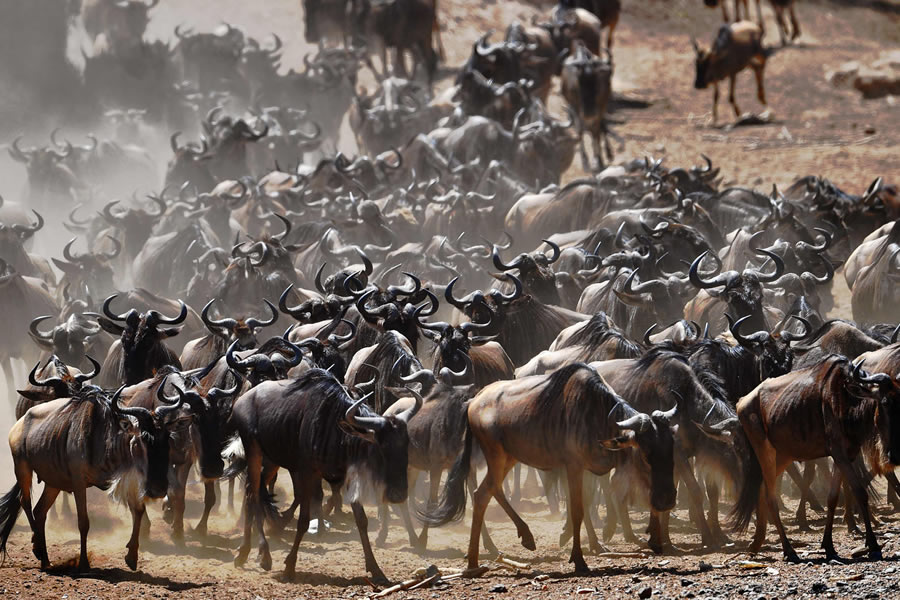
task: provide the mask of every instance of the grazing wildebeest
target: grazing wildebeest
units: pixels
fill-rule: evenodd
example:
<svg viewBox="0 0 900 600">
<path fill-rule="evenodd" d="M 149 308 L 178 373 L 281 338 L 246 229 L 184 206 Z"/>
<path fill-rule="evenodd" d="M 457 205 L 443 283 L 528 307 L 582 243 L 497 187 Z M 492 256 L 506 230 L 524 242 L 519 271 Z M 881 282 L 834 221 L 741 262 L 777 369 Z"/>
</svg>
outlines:
<svg viewBox="0 0 900 600">
<path fill-rule="evenodd" d="M 368 521 L 361 503 L 364 494 L 373 489 L 381 502 L 401 503 L 407 500 L 408 422 L 420 408 L 420 403 L 393 417 L 381 417 L 364 406 L 367 397 L 354 401 L 331 374 L 320 369 L 311 369 L 296 379 L 264 382 L 238 398 L 234 405 L 230 422 L 237 430 L 245 450 L 247 465 L 244 538 L 234 564 L 241 567 L 248 558 L 254 519 L 260 534 L 259 556 L 261 567 L 271 569 L 271 558 L 263 527 L 263 514 L 260 502 L 263 460 L 289 471 L 300 503 L 297 531 L 291 550 L 285 560 L 285 575 L 293 576 L 299 545 L 309 525 L 311 502 L 315 494 L 320 493 L 322 478 L 331 483 L 347 483 L 350 488 L 349 498 L 365 554 L 366 569 L 378 580 L 386 580 L 373 555 L 367 532 Z"/>
<path fill-rule="evenodd" d="M 861 453 L 865 455 L 870 468 L 878 474 L 889 472 L 900 463 L 900 385 L 887 373 L 868 374 L 861 369 L 862 360 L 852 365 L 847 357 L 833 354 L 817 364 L 764 382 L 737 404 L 737 414 L 754 452 L 743 454 L 746 475 L 733 512 L 736 529 L 745 530 L 755 510 L 757 517 L 757 527 L 750 551 L 758 551 L 764 542 L 767 518 L 773 519 L 780 536 L 785 559 L 794 562 L 800 561 L 788 539 L 779 514 L 776 480 L 790 462 L 811 460 L 830 456 L 835 464 L 830 483 L 826 522 L 822 543 L 827 559 L 838 558 L 832 539 L 833 520 L 842 481 L 848 483 L 862 512 L 866 530 L 866 543 L 870 558 L 881 559 L 881 551 L 872 528 L 868 502 L 867 478 L 854 463 Z"/>
<path fill-rule="evenodd" d="M 671 509 L 675 503 L 676 493 L 673 476 L 673 449 L 676 426 L 669 425 L 676 411 L 655 411 L 650 415 L 635 411 L 610 389 L 596 371 L 583 363 L 574 363 L 548 376 L 535 376 L 509 381 L 500 381 L 486 387 L 468 404 L 468 422 L 463 451 L 452 468 L 439 505 L 421 517 L 431 525 L 441 525 L 461 517 L 465 510 L 466 498 L 464 484 L 469 473 L 474 439 L 480 446 L 487 462 L 487 473 L 474 494 L 472 528 L 467 556 L 469 569 L 478 567 L 479 537 L 488 503 L 493 496 L 515 524 L 522 544 L 528 550 L 535 550 L 534 538 L 529 528 L 504 497 L 502 482 L 517 461 L 542 470 L 565 469 L 569 485 L 568 499 L 573 527 L 573 544 L 570 559 L 578 573 L 588 571 L 581 549 L 580 532 L 583 515 L 582 477 L 585 469 L 597 475 L 606 474 L 617 465 L 617 455 L 610 450 L 634 447 L 650 467 L 651 538 L 659 536 L 659 513 Z"/>
<path fill-rule="evenodd" d="M 762 32 L 759 26 L 749 21 L 743 21 L 730 25 L 721 25 L 712 47 L 708 49 L 699 47 L 696 40 L 691 40 L 696 54 L 696 76 L 694 85 L 696 89 L 706 89 L 711 83 L 714 89 L 712 114 L 713 124 L 717 124 L 717 105 L 719 97 L 718 81 L 729 78 L 729 100 L 734 110 L 735 116 L 739 117 L 741 113 L 735 98 L 735 86 L 737 74 L 748 66 L 754 71 L 757 85 L 757 96 L 762 105 L 767 106 L 763 77 L 767 58 L 772 50 L 764 49 L 761 42 Z"/>
<path fill-rule="evenodd" d="M 182 401 L 150 411 L 144 408 L 124 407 L 119 404 L 121 387 L 110 400 L 96 388 L 90 387 L 74 397 L 58 399 L 33 407 L 11 428 L 9 439 L 17 483 L 0 501 L 0 550 L 5 558 L 7 542 L 20 510 L 24 509 L 33 533 L 33 551 L 44 570 L 50 566 L 45 537 L 45 518 L 60 491 L 74 493 L 81 542 L 78 568 L 83 571 L 90 568 L 87 552 L 88 519 L 86 491 L 89 486 L 106 490 L 114 485 L 113 494 L 127 503 L 132 515 L 132 534 L 127 546 L 126 562 L 131 569 L 137 568 L 138 538 L 147 498 L 159 498 L 166 494 L 169 454 L 169 431 L 187 416 L 181 411 Z M 44 491 L 33 510 L 31 499 L 32 478 L 35 473 L 44 484 Z"/>
</svg>

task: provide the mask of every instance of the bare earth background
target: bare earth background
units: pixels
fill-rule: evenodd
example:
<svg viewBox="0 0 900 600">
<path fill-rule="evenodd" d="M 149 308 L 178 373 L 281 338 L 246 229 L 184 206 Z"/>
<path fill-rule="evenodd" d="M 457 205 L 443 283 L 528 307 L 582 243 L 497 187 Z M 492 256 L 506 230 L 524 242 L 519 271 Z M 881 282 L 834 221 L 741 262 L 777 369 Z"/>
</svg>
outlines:
<svg viewBox="0 0 900 600">
<path fill-rule="evenodd" d="M 728 131 L 707 126 L 712 91 L 693 91 L 693 58 L 689 37 L 710 43 L 721 13 L 703 8 L 701 0 L 626 0 L 616 37 L 614 90 L 627 98 L 652 102 L 649 108 L 616 111 L 617 133 L 625 139 L 617 157 L 664 156 L 668 165 L 694 165 L 703 151 L 721 168 L 726 183 L 769 189 L 773 182 L 783 187 L 801 175 L 814 174 L 828 177 L 847 192 L 860 193 L 878 175 L 895 184 L 899 178 L 896 139 L 900 110 L 893 98 L 863 101 L 855 91 L 833 89 L 824 78 L 825 70 L 848 60 L 872 61 L 880 51 L 900 46 L 900 4 L 891 0 L 796 0 L 803 33 L 799 43 L 775 54 L 766 71 L 768 98 L 775 115 L 775 124 Z M 214 514 L 206 542 L 189 538 L 186 551 L 174 548 L 156 505 L 149 509 L 153 523 L 150 540 L 141 543 L 140 573 L 128 572 L 123 559 L 128 530 L 124 511 L 110 504 L 102 493 L 92 495 L 90 548 L 95 571 L 79 576 L 69 566 L 78 555 L 78 532 L 70 512 L 52 520 L 47 536 L 55 569 L 41 573 L 31 553 L 29 531 L 21 522 L 11 538 L 9 558 L 0 570 L 0 596 L 55 598 L 271 598 L 352 597 L 371 593 L 365 582 L 361 549 L 353 525 L 339 522 L 328 536 L 303 540 L 297 580 L 289 582 L 255 567 L 255 553 L 248 568 L 236 570 L 231 563 L 238 541 L 237 516 L 221 507 Z M 534 532 L 539 549 L 533 554 L 519 547 L 514 528 L 495 505 L 487 514 L 499 548 L 532 566 L 518 574 L 491 573 L 479 580 L 457 580 L 446 588 L 399 593 L 396 598 L 471 597 L 564 598 L 581 590 L 585 597 L 635 597 L 648 587 L 655 597 L 787 597 L 826 592 L 839 597 L 897 597 L 896 562 L 900 526 L 892 515 L 880 514 L 879 534 L 889 561 L 875 563 L 823 564 L 814 552 L 822 531 L 801 535 L 789 518 L 785 521 L 799 551 L 811 550 L 810 559 L 800 566 L 782 564 L 778 545 L 756 558 L 770 569 L 742 569 L 744 537 L 723 553 L 704 554 L 692 529 L 676 519 L 687 520 L 686 510 L 676 510 L 672 537 L 687 553 L 682 556 L 634 558 L 587 557 L 594 576 L 585 579 L 569 577 L 568 547 L 558 548 L 561 518 L 550 514 L 536 489 L 526 488 L 526 500 L 518 505 Z M 168 38 L 177 23 L 205 30 L 227 21 L 260 38 L 273 31 L 285 40 L 284 67 L 301 66 L 303 53 L 301 0 L 163 0 L 153 13 L 149 36 Z M 451 68 L 463 63 L 479 33 L 494 28 L 501 32 L 514 18 L 529 23 L 532 15 L 550 8 L 512 1 L 478 2 L 440 0 L 443 38 Z M 463 567 L 469 518 L 460 525 L 432 532 L 429 551 L 422 556 L 411 550 L 397 521 L 386 546 L 375 550 L 385 574 L 397 582 L 431 562 L 446 570 Z M 750 75 L 739 80 L 738 95 L 743 110 L 759 111 Z M 862 543 L 839 525 L 835 542 L 843 556 Z M 23 175 L 3 158 L 0 165 L 8 189 L 18 187 Z M 836 315 L 849 316 L 849 297 L 839 276 Z M 189 518 L 199 516 L 199 485 L 189 486 Z M 13 481 L 9 460 L 2 451 L 0 482 L 5 490 Z M 276 572 L 287 549 L 287 542 L 271 538 Z M 608 547 L 619 552 L 639 549 L 616 536 Z M 768 43 L 774 43 L 775 23 L 767 6 Z M 12 408 L 0 412 L 0 427 L 9 428 Z M 641 532 L 648 516 L 637 509 L 635 531 Z M 582 175 L 577 160 L 567 179 Z M 700 573 L 701 559 L 717 568 Z M 719 108 L 724 121 L 731 115 L 725 103 Z M 550 105 L 558 113 L 561 107 L 557 96 Z M 770 527 L 769 541 L 777 541 Z"/>
</svg>

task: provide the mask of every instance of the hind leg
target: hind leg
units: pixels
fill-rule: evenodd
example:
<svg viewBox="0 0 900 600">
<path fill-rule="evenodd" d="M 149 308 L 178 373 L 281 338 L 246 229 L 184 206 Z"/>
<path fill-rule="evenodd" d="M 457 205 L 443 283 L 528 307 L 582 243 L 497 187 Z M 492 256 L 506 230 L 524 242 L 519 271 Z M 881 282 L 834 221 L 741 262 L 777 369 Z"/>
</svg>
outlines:
<svg viewBox="0 0 900 600">
<path fill-rule="evenodd" d="M 738 105 L 736 101 L 735 91 L 736 79 L 736 75 L 732 74 L 734 75 L 729 76 L 729 102 L 732 106 L 736 117 L 741 117 L 741 112 Z"/>
<path fill-rule="evenodd" d="M 87 553 L 87 539 L 90 526 L 87 510 L 86 488 L 79 481 L 72 492 L 75 500 L 80 538 L 80 551 L 78 567 L 79 571 L 86 571 L 90 569 L 89 559 Z"/>
<path fill-rule="evenodd" d="M 757 86 L 757 96 L 759 101 L 763 106 L 767 107 L 767 103 L 764 85 L 764 64 L 762 65 L 752 65 L 753 70 Z"/>
<path fill-rule="evenodd" d="M 483 525 L 481 528 L 481 535 L 483 547 L 488 555 L 494 556 L 499 555 L 499 550 L 493 542 L 488 532 L 487 527 Z M 472 495 L 473 507 L 474 505 L 475 492 L 478 487 L 475 473 L 475 469 L 471 469 L 467 478 L 469 490 Z"/>
<path fill-rule="evenodd" d="M 795 10 L 793 2 L 788 8 L 791 22 L 792 29 L 791 38 L 793 40 L 797 39 L 801 33 L 799 22 L 796 15 Z"/>
<path fill-rule="evenodd" d="M 46 543 L 45 530 L 46 520 L 47 514 L 60 492 L 59 489 L 50 487 L 45 484 L 44 490 L 34 510 L 33 522 L 32 526 L 33 532 L 33 551 L 36 557 L 40 560 L 42 569 L 50 566 Z M 30 513 L 30 497 L 28 503 Z"/>
<path fill-rule="evenodd" d="M 284 573 L 285 577 L 290 578 L 294 577 L 299 546 L 305 533 L 309 528 L 311 504 L 311 498 L 317 485 L 321 490 L 321 484 L 313 480 L 308 476 L 304 476 L 298 480 L 299 474 L 292 473 L 292 478 L 295 482 L 295 494 L 298 494 L 300 498 L 300 508 L 295 536 L 291 549 L 285 560 L 285 566 Z"/>
</svg>

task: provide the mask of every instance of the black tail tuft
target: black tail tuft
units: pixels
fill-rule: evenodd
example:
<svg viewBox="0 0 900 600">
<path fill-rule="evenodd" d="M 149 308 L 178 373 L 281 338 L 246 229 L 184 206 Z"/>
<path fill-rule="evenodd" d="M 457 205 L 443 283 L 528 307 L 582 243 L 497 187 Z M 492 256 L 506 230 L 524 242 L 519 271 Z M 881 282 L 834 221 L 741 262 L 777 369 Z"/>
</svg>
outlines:
<svg viewBox="0 0 900 600">
<path fill-rule="evenodd" d="M 0 556 L 0 566 L 5 562 L 7 555 L 7 542 L 20 512 L 22 508 L 22 490 L 17 481 L 10 491 L 0 498 Z"/>
<path fill-rule="evenodd" d="M 735 449 L 742 463 L 743 479 L 740 486 L 737 500 L 729 516 L 733 529 L 739 533 L 746 530 L 758 506 L 763 480 L 761 467 L 755 452 L 745 437 L 743 443 L 744 448 L 739 448 L 737 444 Z"/>
<path fill-rule="evenodd" d="M 260 485 L 260 492 L 259 494 L 260 504 L 265 520 L 270 523 L 280 524 L 282 520 L 282 516 L 277 506 L 275 494 L 271 493 L 265 485 Z"/>
<path fill-rule="evenodd" d="M 461 519 L 465 512 L 467 498 L 466 489 L 466 482 L 469 473 L 472 453 L 473 435 L 467 422 L 463 451 L 459 456 L 451 469 L 446 482 L 438 505 L 431 510 L 417 511 L 419 519 L 430 526 L 441 526 L 453 521 Z"/>
</svg>

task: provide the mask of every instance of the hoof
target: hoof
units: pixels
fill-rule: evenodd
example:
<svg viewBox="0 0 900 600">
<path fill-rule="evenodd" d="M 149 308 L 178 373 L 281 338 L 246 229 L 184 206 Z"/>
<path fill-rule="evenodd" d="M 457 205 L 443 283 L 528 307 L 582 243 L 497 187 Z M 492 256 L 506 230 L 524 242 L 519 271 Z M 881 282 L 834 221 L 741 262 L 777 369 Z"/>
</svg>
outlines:
<svg viewBox="0 0 900 600">
<path fill-rule="evenodd" d="M 133 571 L 137 570 L 137 565 L 138 561 L 137 556 L 126 555 L 125 561 L 128 567 Z"/>
<path fill-rule="evenodd" d="M 531 532 L 526 530 L 521 537 L 521 543 L 523 547 L 531 551 L 536 550 L 536 546 L 535 541 Z"/>
<path fill-rule="evenodd" d="M 882 560 L 883 558 L 882 552 L 880 548 L 869 549 L 868 558 L 872 560 Z"/>
<path fill-rule="evenodd" d="M 91 571 L 90 570 L 91 568 L 88 560 L 86 559 L 81 559 L 83 560 L 79 560 L 78 567 L 78 571 L 83 572 Z"/>
<path fill-rule="evenodd" d="M 381 586 L 387 586 L 391 583 L 380 569 L 376 567 L 375 569 L 367 569 L 372 575 L 371 579 L 374 584 Z"/>
<path fill-rule="evenodd" d="M 246 563 L 248 558 L 249 552 L 241 552 L 234 558 L 234 565 L 237 567 L 243 567 Z"/>
<path fill-rule="evenodd" d="M 260 556 L 259 560 L 259 564 L 262 569 L 266 571 L 270 571 L 272 567 L 272 563 L 271 554 L 267 553 Z"/>
<path fill-rule="evenodd" d="M 581 562 L 576 562 L 574 573 L 582 575 L 586 575 L 590 573 L 590 570 L 586 563 L 582 560 Z"/>
<path fill-rule="evenodd" d="M 794 551 L 784 554 L 784 558 L 785 562 L 796 564 L 800 562 L 799 556 Z"/>
</svg>

